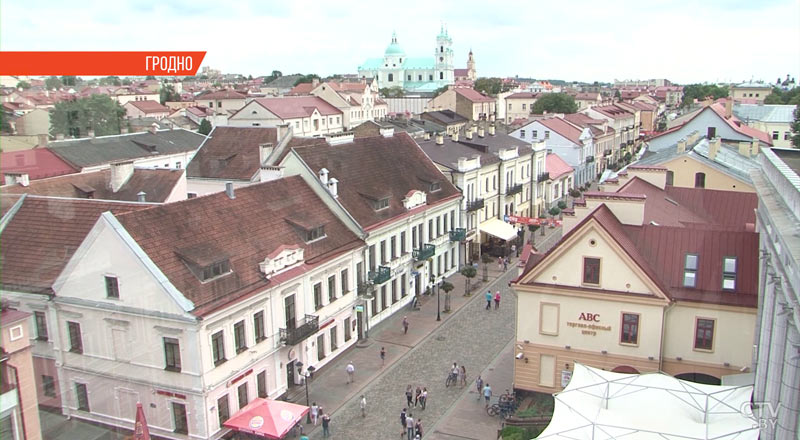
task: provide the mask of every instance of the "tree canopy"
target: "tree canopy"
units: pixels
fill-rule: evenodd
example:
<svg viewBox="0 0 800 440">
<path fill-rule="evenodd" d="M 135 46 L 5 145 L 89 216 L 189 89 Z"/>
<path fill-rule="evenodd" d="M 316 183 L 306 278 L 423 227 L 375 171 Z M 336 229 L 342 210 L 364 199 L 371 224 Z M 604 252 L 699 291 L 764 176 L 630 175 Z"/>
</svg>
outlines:
<svg viewBox="0 0 800 440">
<path fill-rule="evenodd" d="M 772 104 L 795 105 L 800 105 L 800 86 L 786 91 L 776 87 L 772 91 L 764 100 L 764 104 Z"/>
<path fill-rule="evenodd" d="M 707 97 L 711 97 L 715 100 L 721 98 L 729 96 L 729 89 L 725 86 L 721 86 L 705 84 L 693 84 L 684 86 L 683 93 L 683 100 L 680 107 L 686 107 L 692 104 L 696 98 L 699 101 L 703 100 Z"/>
<path fill-rule="evenodd" d="M 578 111 L 578 106 L 573 97 L 563 93 L 547 93 L 543 94 L 540 94 L 530 111 L 535 114 L 542 114 L 546 112 L 551 113 L 574 113 Z"/>
<path fill-rule="evenodd" d="M 127 112 L 122 106 L 107 95 L 96 94 L 89 97 L 71 101 L 65 101 L 57 102 L 54 109 L 51 113 L 51 121 L 50 134 L 54 136 L 58 134 L 77 137 L 86 136 L 89 130 L 93 130 L 97 136 L 119 134 L 122 120 Z"/>
<path fill-rule="evenodd" d="M 319 75 L 315 74 L 309 74 L 305 75 L 302 75 L 294 84 L 295 86 L 302 83 L 312 83 L 314 79 L 320 80 L 318 79 L 320 79 Z"/>
<path fill-rule="evenodd" d="M 27 89 L 31 88 L 31 84 L 25 81 L 19 81 L 16 86 L 16 88 Z"/>
<path fill-rule="evenodd" d="M 61 76 L 60 80 L 64 86 L 76 86 L 80 80 L 81 79 L 75 76 Z"/>
<path fill-rule="evenodd" d="M 108 77 L 104 77 L 99 80 L 99 84 L 105 86 L 113 85 L 114 86 L 120 86 L 121 84 L 121 80 L 116 76 L 106 76 Z"/>
<path fill-rule="evenodd" d="M 405 92 L 401 87 L 395 86 L 396 87 L 384 88 L 380 88 L 379 93 L 381 97 L 390 98 L 403 97 Z"/>
<path fill-rule="evenodd" d="M 791 124 L 791 128 L 793 133 L 792 140 L 792 146 L 795 148 L 800 148 L 800 107 L 796 107 L 794 111 L 794 119 Z"/>
<path fill-rule="evenodd" d="M 482 77 L 476 79 L 473 86 L 474 89 L 488 95 L 495 96 L 500 93 L 510 90 L 510 85 L 503 83 L 502 79 L 498 78 L 490 78 Z"/>
<path fill-rule="evenodd" d="M 199 127 L 198 131 L 200 134 L 207 135 L 211 132 L 212 128 L 211 124 L 207 119 L 203 119 L 200 124 Z"/>
<path fill-rule="evenodd" d="M 167 84 L 162 86 L 160 90 L 160 103 L 163 104 L 168 101 L 173 102 L 180 101 L 181 98 L 179 93 L 176 92 L 172 84 Z"/>
<path fill-rule="evenodd" d="M 60 78 L 56 76 L 50 76 L 45 79 L 45 86 L 48 90 L 52 90 L 62 88 L 63 84 Z"/>
</svg>

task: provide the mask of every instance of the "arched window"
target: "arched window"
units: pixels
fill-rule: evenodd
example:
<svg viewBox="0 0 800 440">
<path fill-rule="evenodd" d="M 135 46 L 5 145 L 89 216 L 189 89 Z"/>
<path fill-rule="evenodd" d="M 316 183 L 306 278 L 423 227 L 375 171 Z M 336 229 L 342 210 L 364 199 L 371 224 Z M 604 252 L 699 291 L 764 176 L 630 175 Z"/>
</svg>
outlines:
<svg viewBox="0 0 800 440">
<path fill-rule="evenodd" d="M 673 185 L 674 179 L 674 172 L 670 170 L 668 170 L 666 176 L 666 185 Z"/>
<path fill-rule="evenodd" d="M 695 174 L 695 188 L 705 188 L 705 173 L 699 172 Z"/>
<path fill-rule="evenodd" d="M 443 53 L 443 46 L 440 46 L 440 53 Z"/>
<path fill-rule="evenodd" d="M 393 75 L 394 74 L 390 73 L 388 75 L 388 82 L 393 82 Z"/>
<path fill-rule="evenodd" d="M 440 80 L 444 79 L 443 78 L 443 72 L 440 72 Z"/>
</svg>

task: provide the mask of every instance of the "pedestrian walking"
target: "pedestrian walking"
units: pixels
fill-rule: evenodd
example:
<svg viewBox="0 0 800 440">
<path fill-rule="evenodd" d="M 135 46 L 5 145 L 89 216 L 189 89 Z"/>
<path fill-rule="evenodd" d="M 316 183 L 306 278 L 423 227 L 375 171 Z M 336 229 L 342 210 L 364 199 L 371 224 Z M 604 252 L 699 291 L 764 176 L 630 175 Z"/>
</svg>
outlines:
<svg viewBox="0 0 800 440">
<path fill-rule="evenodd" d="M 409 326 L 409 322 L 406 315 L 403 318 L 402 325 L 404 332 L 404 334 L 407 334 Z"/>
<path fill-rule="evenodd" d="M 506 258 L 503 258 L 503 271 L 507 271 L 508 265 L 509 260 L 508 257 L 504 257 Z"/>
<path fill-rule="evenodd" d="M 495 306 L 495 310 L 499 309 L 500 299 L 501 299 L 500 292 L 501 291 L 497 290 L 494 297 Z"/>
<path fill-rule="evenodd" d="M 483 395 L 485 400 L 485 404 L 486 408 L 488 408 L 492 392 L 491 388 L 488 382 L 484 385 L 483 391 Z"/>
<path fill-rule="evenodd" d="M 515 244 L 512 244 L 511 247 L 511 251 L 512 255 L 517 255 L 516 252 L 516 250 L 517 248 Z"/>
<path fill-rule="evenodd" d="M 380 352 L 380 356 L 382 363 L 382 368 L 385 364 L 385 358 L 386 352 L 385 347 L 382 346 Z"/>
<path fill-rule="evenodd" d="M 409 384 L 406 389 L 405 394 L 407 401 L 408 408 L 409 407 L 414 406 L 412 389 L 412 385 Z"/>
<path fill-rule="evenodd" d="M 347 364 L 346 368 L 346 372 L 348 377 L 347 382 L 348 384 L 354 382 L 354 376 L 355 368 L 352 362 L 352 361 Z"/>
<path fill-rule="evenodd" d="M 423 387 L 422 396 L 421 394 L 420 401 L 422 409 L 423 410 L 425 410 L 428 396 L 428 392 L 426 387 Z"/>
<path fill-rule="evenodd" d="M 312 422 L 313 422 L 314 426 L 316 426 L 318 421 L 319 415 L 319 407 L 316 402 L 313 402 L 310 410 Z"/>
<path fill-rule="evenodd" d="M 415 433 L 415 421 L 411 413 L 408 413 L 407 417 L 406 418 L 406 424 L 407 440 L 411 440 L 414 439 Z"/>
<path fill-rule="evenodd" d="M 360 406 L 362 417 L 365 417 L 366 415 L 366 408 L 367 404 L 366 400 L 365 395 L 362 394 L 360 402 Z"/>
<path fill-rule="evenodd" d="M 487 310 L 491 310 L 492 294 L 490 290 L 488 290 L 485 295 L 485 296 L 487 303 L 485 309 Z"/>
<path fill-rule="evenodd" d="M 479 375 L 476 380 L 476 382 L 477 400 L 480 400 L 482 394 L 483 386 L 483 380 L 480 375 Z"/>
<path fill-rule="evenodd" d="M 503 269 L 503 263 L 504 261 L 502 256 L 498 257 L 498 269 L 501 270 Z"/>
<path fill-rule="evenodd" d="M 421 419 L 420 417 L 415 424 L 415 429 L 416 437 L 418 438 L 422 438 L 423 436 L 423 431 Z"/>
<path fill-rule="evenodd" d="M 422 392 L 421 388 L 418 386 L 417 386 L 415 391 L 415 395 L 414 406 L 416 407 L 418 404 L 419 403 Z"/>
<path fill-rule="evenodd" d="M 401 426 L 401 438 L 405 436 L 406 436 L 406 424 L 407 412 L 407 408 L 403 408 L 401 412 L 400 418 Z"/>
<path fill-rule="evenodd" d="M 329 437 L 330 435 L 330 430 L 329 426 L 330 422 L 330 417 L 327 413 L 323 413 L 321 420 L 322 422 L 323 433 L 323 437 Z"/>
<path fill-rule="evenodd" d="M 461 382 L 462 386 L 466 386 L 466 369 L 464 365 L 462 365 L 461 368 L 461 375 L 460 373 L 461 378 Z"/>
</svg>

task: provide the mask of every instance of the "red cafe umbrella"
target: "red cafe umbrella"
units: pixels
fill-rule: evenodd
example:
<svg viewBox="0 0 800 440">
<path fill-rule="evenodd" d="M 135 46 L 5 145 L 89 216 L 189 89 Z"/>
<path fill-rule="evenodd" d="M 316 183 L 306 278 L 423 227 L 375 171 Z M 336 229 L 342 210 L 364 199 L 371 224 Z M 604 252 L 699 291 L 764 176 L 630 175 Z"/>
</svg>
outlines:
<svg viewBox="0 0 800 440">
<path fill-rule="evenodd" d="M 134 432 L 133 439 L 138 440 L 150 440 L 149 430 L 143 409 L 142 404 L 137 401 L 137 409 L 135 421 Z"/>
<path fill-rule="evenodd" d="M 287 402 L 256 398 L 225 422 L 223 426 L 234 430 L 272 439 L 282 439 L 302 418 L 309 411 L 308 407 Z"/>
</svg>

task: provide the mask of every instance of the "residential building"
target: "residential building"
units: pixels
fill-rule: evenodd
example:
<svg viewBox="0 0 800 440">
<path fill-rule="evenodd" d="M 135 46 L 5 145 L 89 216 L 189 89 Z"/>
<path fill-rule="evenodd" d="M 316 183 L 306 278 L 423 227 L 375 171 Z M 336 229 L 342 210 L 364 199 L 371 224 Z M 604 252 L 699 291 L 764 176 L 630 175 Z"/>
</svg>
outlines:
<svg viewBox="0 0 800 440">
<path fill-rule="evenodd" d="M 29 325 L 31 314 L 11 308 L 4 303 L 0 312 L 0 317 L 2 336 L 0 340 L 0 435 L 5 440 L 40 440 L 42 437 L 33 364 L 31 350 L 31 342 L 34 338 Z"/>
<path fill-rule="evenodd" d="M 0 172 L 3 176 L 4 185 L 6 174 L 27 175 L 29 180 L 34 180 L 74 173 L 79 171 L 46 148 L 35 148 L 33 149 L 14 151 L 5 151 L 0 154 Z"/>
<path fill-rule="evenodd" d="M 453 84 L 455 79 L 453 58 L 452 39 L 443 26 L 440 32 L 436 37 L 434 57 L 408 57 L 398 42 L 396 34 L 392 33 L 392 39 L 382 58 L 370 58 L 358 67 L 358 75 L 362 78 L 375 78 L 380 88 L 400 87 L 408 93 L 416 93 L 431 94 L 441 87 Z"/>
<path fill-rule="evenodd" d="M 792 148 L 792 134 L 791 124 L 794 119 L 794 115 L 795 105 L 774 105 L 734 104 L 732 110 L 733 114 L 741 121 L 748 126 L 753 128 L 761 132 L 767 133 L 771 138 L 773 147 L 782 148 Z"/>
<path fill-rule="evenodd" d="M 447 137 L 439 133 L 431 138 L 418 142 L 421 148 L 453 185 L 460 189 L 464 199 L 459 215 L 464 234 L 460 240 L 463 244 L 463 264 L 478 261 L 482 245 L 488 243 L 490 236 L 503 240 L 517 237 L 517 229 L 503 220 L 505 215 L 533 217 L 542 211 L 543 187 L 536 179 L 544 170 L 545 143 L 532 144 L 495 131 L 491 125 L 487 134 L 479 125 L 474 132 L 471 128 Z"/>
<path fill-rule="evenodd" d="M 772 93 L 772 86 L 766 83 L 750 82 L 746 82 L 730 86 L 730 96 L 734 102 L 753 104 L 763 104 L 765 98 Z"/>
<path fill-rule="evenodd" d="M 261 86 L 260 91 L 265 94 L 279 96 L 286 94 L 295 86 L 298 80 L 302 79 L 303 75 L 296 74 L 294 75 L 281 76 L 274 79 L 268 83 Z"/>
<path fill-rule="evenodd" d="M 518 296 L 517 309 L 528 311 L 529 319 L 518 319 L 513 383 L 517 390 L 550 393 L 561 391 L 568 381 L 575 362 L 615 372 L 631 373 L 663 371 L 675 377 L 701 383 L 718 384 L 726 377 L 752 369 L 752 347 L 758 299 L 758 234 L 754 231 L 756 195 L 747 193 L 667 186 L 665 168 L 629 168 L 630 179 L 617 193 L 589 192 L 564 214 L 564 238 L 545 254 L 532 253 L 523 274 L 512 285 Z"/>
<path fill-rule="evenodd" d="M 15 133 L 18 135 L 47 135 L 50 131 L 50 111 L 48 110 L 36 108 L 18 117 L 15 121 Z"/>
<path fill-rule="evenodd" d="M 125 117 L 129 119 L 134 118 L 152 117 L 158 120 L 168 117 L 171 112 L 170 108 L 160 104 L 159 102 L 147 100 L 148 101 L 130 101 L 124 104 L 123 107 L 127 113 Z"/>
<path fill-rule="evenodd" d="M 656 88 L 653 96 L 660 101 L 664 103 L 667 108 L 676 108 L 681 104 L 683 97 L 683 86 L 660 86 Z"/>
<path fill-rule="evenodd" d="M 195 97 L 195 102 L 201 105 L 207 106 L 207 108 L 211 109 L 216 113 L 221 113 L 227 115 L 233 114 L 244 106 L 246 101 L 246 95 L 233 90 L 220 90 L 201 94 Z"/>
<path fill-rule="evenodd" d="M 47 148 L 66 163 L 82 172 L 96 171 L 109 168 L 111 163 L 120 161 L 133 160 L 136 167 L 151 168 L 184 168 L 207 137 L 198 133 L 182 129 L 158 130 L 151 128 L 148 132 L 62 140 L 50 142 Z"/>
<path fill-rule="evenodd" d="M 536 119 L 511 132 L 511 136 L 524 140 L 530 139 L 535 142 L 544 141 L 549 152 L 557 155 L 574 169 L 574 186 L 584 186 L 594 181 L 597 173 L 595 157 L 595 148 L 591 129 L 579 127 L 560 117 Z"/>
<path fill-rule="evenodd" d="M 658 116 L 658 106 L 639 101 L 632 101 L 630 102 L 618 102 L 616 105 L 632 113 L 639 115 L 638 124 L 640 132 L 653 132 L 656 128 L 655 123 Z"/>
<path fill-rule="evenodd" d="M 522 92 L 517 92 L 505 97 L 506 106 L 505 117 L 506 124 L 518 119 L 528 119 L 532 113 L 533 107 L 538 97 L 538 93 Z"/>
<path fill-rule="evenodd" d="M 316 78 L 310 83 L 303 83 L 296 86 L 290 91 L 288 95 L 311 95 L 319 97 L 340 110 L 343 117 L 343 128 L 349 130 L 365 121 L 374 120 L 385 118 L 388 112 L 388 104 L 379 97 L 376 80 L 369 83 L 364 80 L 352 83 L 344 82 L 326 82 L 320 83 Z"/>
<path fill-rule="evenodd" d="M 297 136 L 319 136 L 326 134 L 338 133 L 344 130 L 343 121 L 343 112 L 323 99 L 316 96 L 294 96 L 279 98 L 257 98 L 252 100 L 229 118 L 228 122 L 230 126 L 239 127 L 273 127 L 289 123 Z"/>
<path fill-rule="evenodd" d="M 461 87 L 456 87 L 446 91 L 429 101 L 427 105 L 427 109 L 436 111 L 445 110 L 450 110 L 471 121 L 477 121 L 481 120 L 490 121 L 494 121 L 496 114 L 496 100 L 473 89 Z"/>
<path fill-rule="evenodd" d="M 606 106 L 596 106 L 581 112 L 593 118 L 607 121 L 609 126 L 614 129 L 614 142 L 612 149 L 611 161 L 615 162 L 621 159 L 628 153 L 633 154 L 635 144 L 639 139 L 638 114 L 629 111 L 616 105 L 610 105 Z"/>
<path fill-rule="evenodd" d="M 452 110 L 441 110 L 439 111 L 433 111 L 423 112 L 420 116 L 421 119 L 433 122 L 434 123 L 443 126 L 447 135 L 451 135 L 463 131 L 469 120 Z"/>
<path fill-rule="evenodd" d="M 659 149 L 649 148 L 635 165 L 664 167 L 667 171 L 666 184 L 687 188 L 704 188 L 728 191 L 755 192 L 750 175 L 751 171 L 758 168 L 758 157 L 761 150 L 759 141 L 732 143 L 723 141 L 718 137 L 711 139 L 701 137 L 694 131 L 688 138 L 679 140 L 676 145 Z M 620 184 L 613 180 L 605 182 L 612 186 Z"/>
<path fill-rule="evenodd" d="M 602 105 L 604 102 L 602 95 L 598 92 L 581 92 L 575 94 L 574 97 L 576 104 L 578 104 L 578 111 L 579 111 L 596 106 Z"/>
<path fill-rule="evenodd" d="M 596 119 L 582 113 L 576 113 L 572 114 L 566 114 L 562 117 L 575 126 L 582 129 L 587 128 L 591 131 L 595 150 L 593 155 L 596 162 L 597 179 L 598 180 L 607 167 L 613 166 L 615 146 L 616 132 L 605 119 Z"/>
<path fill-rule="evenodd" d="M 554 206 L 561 201 L 566 202 L 570 190 L 574 188 L 575 182 L 574 169 L 558 155 L 553 153 L 548 152 L 546 156 L 545 166 L 547 175 L 544 181 L 544 204 L 539 216 L 546 215 L 549 208 Z"/>
<path fill-rule="evenodd" d="M 330 208 L 337 211 L 342 219 L 351 219 L 363 231 L 367 249 L 364 255 L 364 263 L 357 266 L 355 273 L 361 288 L 359 302 L 363 307 L 356 317 L 360 329 L 369 328 L 407 305 L 414 297 L 459 270 L 459 246 L 450 240 L 450 232 L 462 227 L 459 216 L 462 195 L 434 165 L 409 135 L 387 131 L 381 136 L 354 139 L 351 133 L 330 137 L 324 142 L 316 142 L 288 149 L 279 163 L 288 175 L 299 174 L 309 185 L 328 188 L 328 192 L 320 195 Z"/>
<path fill-rule="evenodd" d="M 750 172 L 758 195 L 759 202 L 756 214 L 756 229 L 760 235 L 760 257 L 758 262 L 760 273 L 758 315 L 756 323 L 755 346 L 755 385 L 753 401 L 760 404 L 753 412 L 771 422 L 761 426 L 763 438 L 782 440 L 796 439 L 799 431 L 798 420 L 800 413 L 800 364 L 798 356 L 800 349 L 800 289 L 797 275 L 800 271 L 797 247 L 800 231 L 798 227 L 800 199 L 800 187 L 797 183 L 800 173 L 798 150 L 774 148 L 764 150 L 759 157 L 760 168 Z"/>
</svg>

